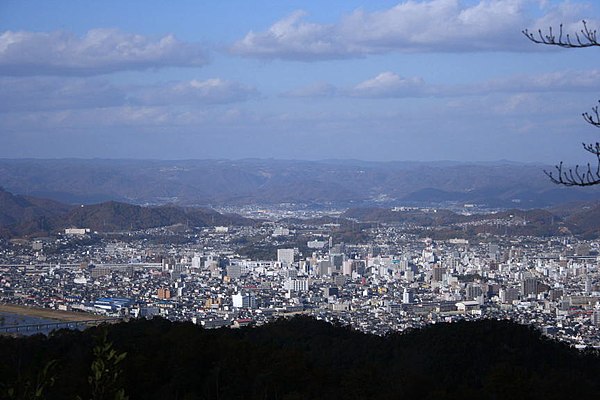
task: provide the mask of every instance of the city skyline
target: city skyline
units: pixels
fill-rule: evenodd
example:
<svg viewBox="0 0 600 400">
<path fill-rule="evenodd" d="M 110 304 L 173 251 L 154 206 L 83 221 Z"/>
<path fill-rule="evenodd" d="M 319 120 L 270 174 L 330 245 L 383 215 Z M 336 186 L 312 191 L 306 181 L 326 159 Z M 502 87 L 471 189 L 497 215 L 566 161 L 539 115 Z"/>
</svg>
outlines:
<svg viewBox="0 0 600 400">
<path fill-rule="evenodd" d="M 597 132 L 580 118 L 600 99 L 600 70 L 593 67 L 598 55 L 595 49 L 562 49 L 532 44 L 520 31 L 564 27 L 566 32 L 578 32 L 583 18 L 593 30 L 600 26 L 600 8 L 594 2 L 513 0 L 485 1 L 432 0 L 426 1 L 326 2 L 240 2 L 214 3 L 178 2 L 176 6 L 152 2 L 4 2 L 0 7 L 0 125 L 3 137 L 0 158 L 52 158 L 73 157 L 186 159 L 233 158 L 408 160 L 494 161 L 502 159 L 539 162 L 587 162 L 580 143 L 597 141 Z"/>
</svg>

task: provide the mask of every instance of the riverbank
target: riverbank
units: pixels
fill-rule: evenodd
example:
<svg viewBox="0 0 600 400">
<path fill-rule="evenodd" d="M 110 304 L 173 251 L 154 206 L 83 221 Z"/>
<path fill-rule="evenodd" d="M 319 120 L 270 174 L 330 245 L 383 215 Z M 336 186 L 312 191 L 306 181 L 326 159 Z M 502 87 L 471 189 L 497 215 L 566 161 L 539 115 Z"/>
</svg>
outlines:
<svg viewBox="0 0 600 400">
<path fill-rule="evenodd" d="M 104 319 L 108 317 L 95 314 L 81 312 L 57 310 L 9 304 L 0 304 L 0 312 L 22 315 L 24 316 L 41 318 L 60 321 L 71 322 Z"/>
</svg>

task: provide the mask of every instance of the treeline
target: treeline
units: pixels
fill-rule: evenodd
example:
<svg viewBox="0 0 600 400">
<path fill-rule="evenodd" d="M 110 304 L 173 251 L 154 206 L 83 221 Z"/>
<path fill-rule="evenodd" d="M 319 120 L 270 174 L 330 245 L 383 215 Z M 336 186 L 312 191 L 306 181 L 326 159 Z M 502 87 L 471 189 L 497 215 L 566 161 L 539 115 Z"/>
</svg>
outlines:
<svg viewBox="0 0 600 400">
<path fill-rule="evenodd" d="M 173 323 L 163 319 L 140 320 L 89 329 L 83 332 L 62 330 L 47 337 L 41 335 L 21 338 L 0 337 L 0 398 L 95 399 L 103 398 L 158 399 L 345 399 L 541 399 L 596 398 L 600 388 L 600 358 L 595 351 L 579 351 L 541 336 L 535 329 L 506 321 L 484 321 L 434 325 L 423 329 L 381 337 L 362 333 L 305 317 L 298 317 L 255 328 L 206 330 L 190 323 Z"/>
</svg>

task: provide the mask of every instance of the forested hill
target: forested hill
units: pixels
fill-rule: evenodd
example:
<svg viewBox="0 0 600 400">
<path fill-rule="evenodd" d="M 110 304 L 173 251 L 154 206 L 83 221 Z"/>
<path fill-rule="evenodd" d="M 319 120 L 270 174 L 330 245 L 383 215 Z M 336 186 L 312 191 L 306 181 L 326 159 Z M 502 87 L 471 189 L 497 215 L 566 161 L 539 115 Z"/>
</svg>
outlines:
<svg viewBox="0 0 600 400">
<path fill-rule="evenodd" d="M 600 237 L 600 202 L 590 202 L 568 207 L 552 209 L 538 209 L 526 210 L 512 209 L 500 212 L 465 215 L 448 210 L 440 209 L 408 209 L 397 211 L 390 208 L 369 207 L 348 209 L 340 217 L 368 223 L 378 223 L 426 226 L 435 226 L 439 228 L 432 236 L 449 237 L 468 237 L 483 233 L 518 235 L 545 236 L 576 235 L 583 238 L 590 239 Z"/>
<path fill-rule="evenodd" d="M 222 214 L 211 209 L 198 207 L 187 208 L 168 205 L 149 207 L 111 201 L 90 205 L 71 206 L 46 199 L 15 195 L 0 188 L 0 237 L 29 236 L 42 236 L 71 227 L 89 228 L 94 231 L 105 232 L 144 229 L 182 224 L 191 227 L 242 225 L 249 225 L 256 222 L 234 214 Z"/>
<path fill-rule="evenodd" d="M 0 226 L 18 224 L 24 221 L 30 220 L 41 217 L 47 217 L 67 214 L 73 207 L 56 201 L 28 196 L 18 196 L 4 190 L 0 187 Z"/>
<path fill-rule="evenodd" d="M 589 351 L 581 352 L 546 338 L 533 328 L 506 321 L 487 320 L 434 325 L 418 330 L 381 337 L 356 332 L 347 327 L 335 326 L 304 317 L 282 320 L 256 328 L 205 330 L 190 323 L 174 323 L 161 319 L 133 321 L 80 332 L 62 331 L 47 337 L 0 338 L 0 383 L 5 399 L 9 389 L 22 398 L 27 395 L 27 385 L 54 380 L 54 384 L 45 388 L 42 397 L 50 399 L 97 398 L 92 391 L 97 379 L 88 380 L 93 360 L 104 359 L 106 371 L 100 386 L 108 399 L 116 398 L 113 394 L 121 390 L 132 399 L 486 399 L 543 399 L 596 398 L 600 390 L 600 359 L 597 353 Z M 98 344 L 103 329 L 108 331 L 107 340 L 115 351 L 111 359 L 109 346 L 103 352 Z M 114 362 L 119 354 L 125 354 L 123 361 L 115 366 Z"/>
</svg>

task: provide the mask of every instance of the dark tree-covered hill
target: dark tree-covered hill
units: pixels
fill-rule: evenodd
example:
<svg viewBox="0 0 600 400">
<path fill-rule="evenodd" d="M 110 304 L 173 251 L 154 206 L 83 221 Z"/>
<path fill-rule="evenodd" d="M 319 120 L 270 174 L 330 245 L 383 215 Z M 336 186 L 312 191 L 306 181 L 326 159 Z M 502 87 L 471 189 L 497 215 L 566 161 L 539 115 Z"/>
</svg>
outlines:
<svg viewBox="0 0 600 400">
<path fill-rule="evenodd" d="M 290 320 L 282 320 L 257 328 L 206 330 L 190 323 L 172 323 L 163 319 L 139 320 L 81 332 L 61 331 L 48 337 L 0 338 L 0 383 L 3 396 L 10 389 L 24 394 L 28 383 L 55 377 L 54 385 L 45 389 L 44 397 L 50 399 L 90 398 L 90 366 L 99 356 L 92 353 L 104 329 L 116 355 L 127 353 L 119 368 L 108 368 L 117 378 L 104 382 L 108 392 L 122 390 L 133 399 L 472 399 L 543 399 L 596 398 L 600 390 L 600 357 L 593 351 L 581 352 L 544 337 L 536 330 L 507 321 L 483 321 L 433 325 L 419 330 L 379 337 L 303 317 L 297 317 Z M 53 359 L 57 363 L 44 374 L 39 372 Z"/>
</svg>

